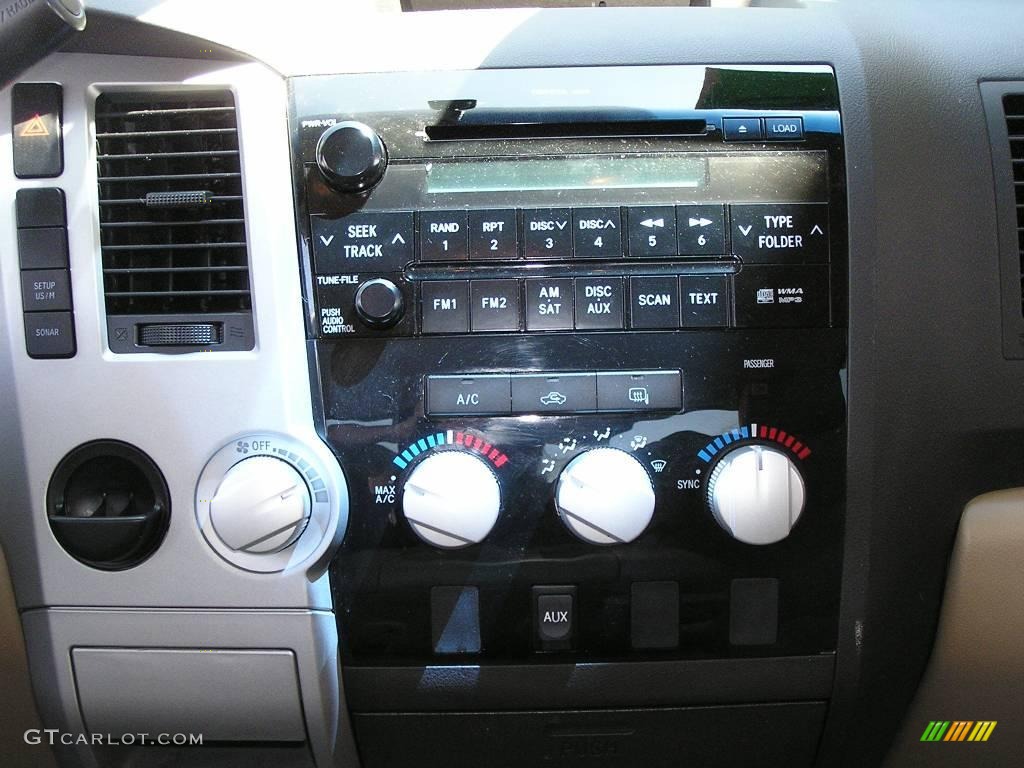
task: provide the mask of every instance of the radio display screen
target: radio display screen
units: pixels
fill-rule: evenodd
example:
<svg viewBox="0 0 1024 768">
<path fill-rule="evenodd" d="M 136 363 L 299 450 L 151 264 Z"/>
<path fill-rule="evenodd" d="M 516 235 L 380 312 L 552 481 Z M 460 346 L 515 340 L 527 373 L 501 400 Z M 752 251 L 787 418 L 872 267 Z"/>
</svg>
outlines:
<svg viewBox="0 0 1024 768">
<path fill-rule="evenodd" d="M 605 189 L 683 189 L 697 190 L 704 187 L 707 179 L 707 159 L 699 156 L 664 153 L 637 155 L 573 155 L 556 158 L 519 158 L 464 161 L 435 161 L 426 165 L 426 186 L 428 194 L 444 194 L 529 191 Z"/>
</svg>

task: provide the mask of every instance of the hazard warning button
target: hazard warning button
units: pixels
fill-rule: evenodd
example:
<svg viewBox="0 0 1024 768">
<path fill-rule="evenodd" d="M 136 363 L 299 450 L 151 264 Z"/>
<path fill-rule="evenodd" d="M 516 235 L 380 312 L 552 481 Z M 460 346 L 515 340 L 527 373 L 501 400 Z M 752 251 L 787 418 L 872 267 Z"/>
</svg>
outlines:
<svg viewBox="0 0 1024 768">
<path fill-rule="evenodd" d="M 45 178 L 59 176 L 63 170 L 62 121 L 63 93 L 61 85 L 56 83 L 16 83 L 12 91 L 12 130 L 14 169 L 15 175 L 20 178 Z"/>
</svg>

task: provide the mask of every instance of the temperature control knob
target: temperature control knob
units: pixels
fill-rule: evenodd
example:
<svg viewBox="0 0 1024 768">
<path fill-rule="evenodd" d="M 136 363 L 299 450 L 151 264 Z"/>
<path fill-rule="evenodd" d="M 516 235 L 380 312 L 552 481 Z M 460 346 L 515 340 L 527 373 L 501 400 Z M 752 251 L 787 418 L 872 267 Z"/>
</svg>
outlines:
<svg viewBox="0 0 1024 768">
<path fill-rule="evenodd" d="M 572 460 L 561 473 L 556 490 L 556 508 L 563 522 L 575 535 L 592 544 L 605 545 L 631 542 L 645 530 L 652 518 L 655 505 L 655 493 L 648 473 L 639 461 L 625 451 L 609 448 L 598 448 L 584 452 Z"/>
<path fill-rule="evenodd" d="M 452 450 L 430 454 L 416 465 L 404 485 L 402 504 L 404 515 L 418 536 L 428 543 L 443 549 L 455 549 L 479 543 L 488 535 L 497 521 L 501 502 L 500 486 L 495 475 L 484 461 L 471 454 L 461 451 Z"/>
<path fill-rule="evenodd" d="M 335 124 L 321 135 L 315 150 L 315 157 L 318 168 L 330 185 L 340 192 L 359 193 L 367 191 L 376 185 L 383 177 L 388 161 L 387 151 L 380 137 L 367 125 L 354 121 L 344 121 Z"/>
<path fill-rule="evenodd" d="M 287 462 L 272 457 L 256 456 L 239 461 L 229 469 L 218 487 L 209 505 L 210 520 L 219 538 L 232 550 L 258 554 L 267 554 L 281 551 L 295 542 L 306 527 L 311 511 L 310 493 L 303 477 Z"/>
<path fill-rule="evenodd" d="M 757 444 L 752 444 L 739 447 L 725 455 L 714 468 L 708 482 L 707 497 L 712 514 L 721 527 L 737 540 L 748 544 L 763 545 L 775 543 L 787 537 L 803 510 L 805 499 L 805 486 L 799 471 L 785 454 L 777 449 Z"/>
</svg>

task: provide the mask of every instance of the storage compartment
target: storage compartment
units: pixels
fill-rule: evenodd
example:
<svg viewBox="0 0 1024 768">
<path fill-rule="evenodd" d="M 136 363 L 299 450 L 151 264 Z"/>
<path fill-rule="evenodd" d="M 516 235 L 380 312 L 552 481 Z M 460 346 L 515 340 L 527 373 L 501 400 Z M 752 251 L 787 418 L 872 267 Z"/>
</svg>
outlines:
<svg viewBox="0 0 1024 768">
<path fill-rule="evenodd" d="M 526 768 L 543 765 L 583 765 L 594 763 L 609 768 L 701 766 L 705 768 L 767 768 L 811 766 L 814 758 L 826 710 L 824 702 L 793 703 L 741 706 L 584 711 L 356 714 L 352 717 L 363 768 L 399 767 L 446 768 L 456 765 L 485 765 L 489 768 Z"/>
<path fill-rule="evenodd" d="M 294 655 L 291 651 L 168 649 L 75 648 L 71 652 L 74 675 L 83 719 L 89 733 L 202 734 L 204 744 L 217 741 L 302 742 L 306 737 Z"/>
</svg>

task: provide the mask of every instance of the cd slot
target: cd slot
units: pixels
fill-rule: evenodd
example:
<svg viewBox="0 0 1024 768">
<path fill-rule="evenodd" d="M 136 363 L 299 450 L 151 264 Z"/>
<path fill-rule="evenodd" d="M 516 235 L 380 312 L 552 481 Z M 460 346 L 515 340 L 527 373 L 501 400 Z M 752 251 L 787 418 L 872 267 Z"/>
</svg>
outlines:
<svg viewBox="0 0 1024 768">
<path fill-rule="evenodd" d="M 707 134 L 707 123 L 701 119 L 680 119 L 676 120 L 631 120 L 611 122 L 603 121 L 577 121 L 549 122 L 531 121 L 502 123 L 494 122 L 485 123 L 481 122 L 440 123 L 423 127 L 428 140 L 436 141 L 534 139 L 600 137 L 607 138 L 657 136 L 703 136 Z"/>
</svg>

